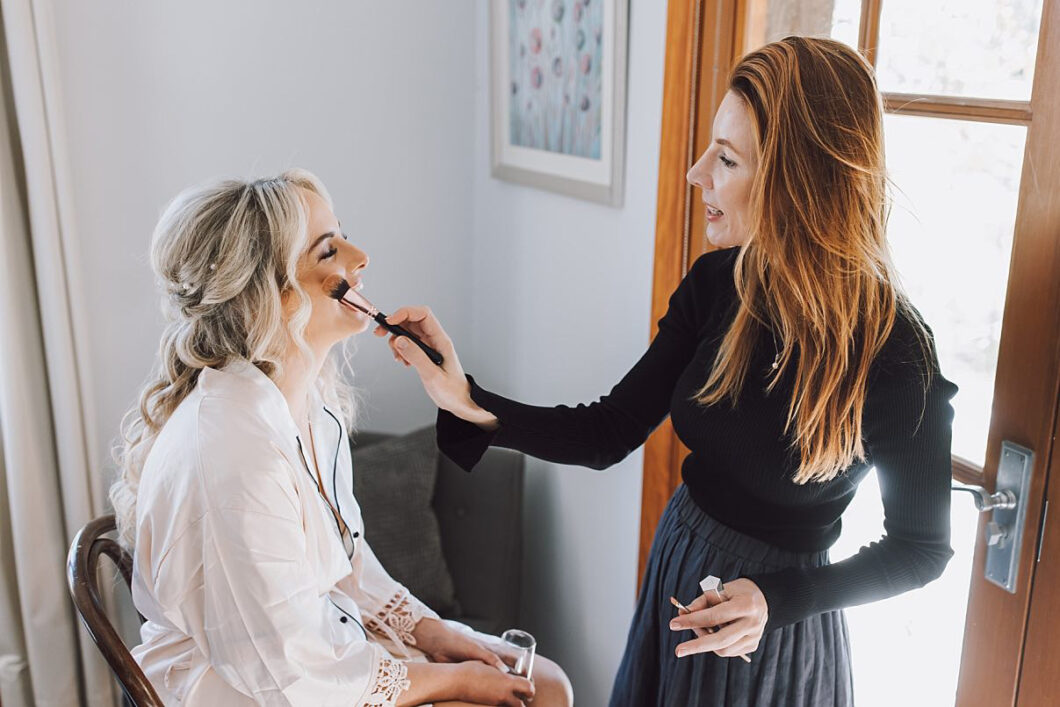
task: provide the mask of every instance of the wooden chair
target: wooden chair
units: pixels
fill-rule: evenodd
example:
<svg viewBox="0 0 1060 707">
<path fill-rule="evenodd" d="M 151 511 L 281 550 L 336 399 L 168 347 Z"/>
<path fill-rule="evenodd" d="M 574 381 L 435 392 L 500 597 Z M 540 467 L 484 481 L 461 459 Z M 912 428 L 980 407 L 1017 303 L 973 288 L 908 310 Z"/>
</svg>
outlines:
<svg viewBox="0 0 1060 707">
<path fill-rule="evenodd" d="M 132 558 L 116 541 L 103 535 L 116 529 L 114 515 L 107 515 L 88 522 L 74 538 L 67 557 L 67 574 L 70 591 L 81 620 L 118 680 L 128 701 L 135 707 L 163 707 L 163 703 L 125 645 L 106 615 L 98 586 L 97 571 L 100 554 L 107 555 L 119 568 L 127 586 L 131 588 Z"/>
</svg>

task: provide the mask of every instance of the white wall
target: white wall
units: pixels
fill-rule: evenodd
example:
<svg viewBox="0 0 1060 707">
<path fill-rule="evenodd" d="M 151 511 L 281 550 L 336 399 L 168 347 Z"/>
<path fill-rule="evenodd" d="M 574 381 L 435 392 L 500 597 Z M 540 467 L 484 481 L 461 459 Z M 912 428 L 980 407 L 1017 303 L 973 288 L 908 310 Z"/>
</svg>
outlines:
<svg viewBox="0 0 1060 707">
<path fill-rule="evenodd" d="M 666 3 L 652 0 L 631 3 L 625 204 L 620 210 L 493 180 L 489 173 L 487 1 L 413 0 L 374 2 L 191 1 L 155 4 L 54 0 L 85 298 L 91 321 L 92 393 L 99 449 L 106 448 L 151 366 L 161 326 L 147 260 L 149 234 L 165 202 L 183 188 L 212 176 L 259 176 L 297 165 L 310 168 L 328 184 L 344 227 L 372 258 L 365 289 L 383 309 L 419 302 L 429 303 L 445 322 L 469 371 L 495 391 L 538 404 L 584 402 L 605 393 L 640 355 L 648 341 Z M 604 474 L 531 461 L 527 490 L 525 626 L 570 673 L 581 705 L 605 705 L 633 610 L 639 520 L 641 456 L 639 452 Z M 364 340 L 355 360 L 359 386 L 368 393 L 365 427 L 400 432 L 433 420 L 433 409 L 410 373 L 394 366 L 381 342 Z"/>
<path fill-rule="evenodd" d="M 476 42 L 473 280 L 473 329 L 468 345 L 460 341 L 461 361 L 483 386 L 531 404 L 585 403 L 610 390 L 648 345 L 665 35 L 666 2 L 644 0 L 631 3 L 630 22 L 625 205 L 617 209 L 496 180 L 490 177 L 487 18 L 486 3 L 478 4 Z M 532 461 L 528 473 L 523 613 L 525 627 L 537 636 L 543 652 L 556 659 L 571 675 L 579 705 L 605 705 L 626 638 L 635 598 L 642 459 L 639 451 L 605 473 Z"/>
<path fill-rule="evenodd" d="M 429 301 L 462 339 L 470 331 L 468 259 L 471 232 L 473 117 L 474 3 L 438 0 L 373 3 L 319 2 L 310 3 L 190 0 L 177 3 L 83 2 L 56 0 L 56 28 L 87 310 L 92 320 L 91 362 L 99 449 L 107 449 L 123 412 L 133 401 L 154 357 L 162 325 L 147 259 L 151 231 L 164 204 L 182 189 L 214 176 L 264 176 L 298 165 L 316 172 L 329 187 L 345 230 L 371 257 L 365 289 L 381 308 Z M 433 421 L 433 408 L 414 379 L 394 364 L 383 343 L 366 336 L 355 359 L 359 386 L 368 392 L 366 427 L 400 432 Z"/>
</svg>

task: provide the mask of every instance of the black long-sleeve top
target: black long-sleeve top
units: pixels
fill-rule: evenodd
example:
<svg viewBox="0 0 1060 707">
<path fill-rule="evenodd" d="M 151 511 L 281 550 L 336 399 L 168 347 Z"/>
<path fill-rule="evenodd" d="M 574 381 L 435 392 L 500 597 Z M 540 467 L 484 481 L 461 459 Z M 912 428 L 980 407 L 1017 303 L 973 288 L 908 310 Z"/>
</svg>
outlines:
<svg viewBox="0 0 1060 707">
<path fill-rule="evenodd" d="M 799 454 L 784 426 L 793 388 L 791 365 L 771 393 L 764 392 L 776 348 L 770 336 L 759 342 L 735 407 L 728 400 L 706 407 L 691 399 L 704 383 L 738 304 L 732 270 L 738 248 L 701 255 L 672 296 L 651 346 L 609 394 L 588 405 L 544 407 L 522 404 L 483 389 L 469 376 L 472 400 L 499 418 L 499 428 L 489 432 L 440 410 L 437 424 L 440 451 L 469 471 L 490 445 L 515 449 L 547 461 L 602 469 L 618 462 L 638 448 L 669 413 L 678 436 L 691 452 L 682 465 L 682 477 L 693 500 L 711 517 L 739 531 L 790 551 L 818 551 L 828 549 L 840 534 L 842 514 L 865 475 L 876 466 L 885 514 L 885 536 L 843 561 L 817 568 L 795 568 L 749 576 L 765 595 L 769 613 L 767 631 L 791 624 L 814 614 L 885 598 L 925 584 L 939 576 L 950 558 L 951 399 L 958 388 L 939 373 L 937 360 L 926 360 L 908 317 L 899 315 L 889 339 L 871 367 L 863 416 L 863 436 L 868 457 L 827 482 L 794 483 Z M 925 389 L 925 370 L 932 370 L 930 386 Z"/>
</svg>

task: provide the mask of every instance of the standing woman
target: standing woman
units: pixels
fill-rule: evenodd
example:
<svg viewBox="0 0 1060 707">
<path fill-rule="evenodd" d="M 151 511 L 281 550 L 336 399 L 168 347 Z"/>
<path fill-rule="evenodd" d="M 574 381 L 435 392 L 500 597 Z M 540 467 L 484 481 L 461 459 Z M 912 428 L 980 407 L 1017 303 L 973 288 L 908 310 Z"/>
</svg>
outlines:
<svg viewBox="0 0 1060 707">
<path fill-rule="evenodd" d="M 885 238 L 887 209 L 881 102 L 871 67 L 853 50 L 833 40 L 790 37 L 744 56 L 732 73 L 729 89 L 715 117 L 712 142 L 687 175 L 703 193 L 709 241 L 723 250 L 701 255 L 673 295 L 647 352 L 606 397 L 585 406 L 533 407 L 488 392 L 463 373 L 452 343 L 426 307 L 401 309 L 390 318 L 419 332 L 447 358 L 438 368 L 404 338 L 390 340 L 396 356 L 415 367 L 428 393 L 439 406 L 439 443 L 445 453 L 470 470 L 488 444 L 514 448 L 553 462 L 607 468 L 638 448 L 667 415 L 690 453 L 682 467 L 682 480 L 658 526 L 611 705 L 850 705 L 853 701 L 849 642 L 843 608 L 896 595 L 938 578 L 949 560 L 950 453 L 953 385 L 940 374 L 930 331 L 900 287 Z M 886 536 L 833 565 L 827 556 L 857 485 L 875 465 L 882 494 Z M 710 573 L 726 581 L 727 601 L 715 604 L 699 592 L 699 580 Z M 691 604 L 692 614 L 676 618 L 670 596 Z M 722 626 L 712 635 L 689 629 Z"/>
</svg>

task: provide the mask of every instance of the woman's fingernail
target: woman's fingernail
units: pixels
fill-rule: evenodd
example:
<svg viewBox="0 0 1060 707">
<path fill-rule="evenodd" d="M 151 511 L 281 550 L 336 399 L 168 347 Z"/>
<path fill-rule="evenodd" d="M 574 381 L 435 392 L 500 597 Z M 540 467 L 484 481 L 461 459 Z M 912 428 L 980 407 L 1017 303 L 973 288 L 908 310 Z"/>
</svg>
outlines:
<svg viewBox="0 0 1060 707">
<path fill-rule="evenodd" d="M 679 648 L 676 652 L 677 657 L 680 658 L 684 658 L 687 653 L 687 651 L 680 649 Z"/>
<path fill-rule="evenodd" d="M 671 630 L 679 630 L 680 628 L 680 624 L 676 621 L 672 621 L 671 620 L 670 625 Z"/>
<path fill-rule="evenodd" d="M 407 344 L 406 340 L 402 337 L 397 340 L 396 344 L 397 348 L 403 350 L 406 348 Z"/>
</svg>

